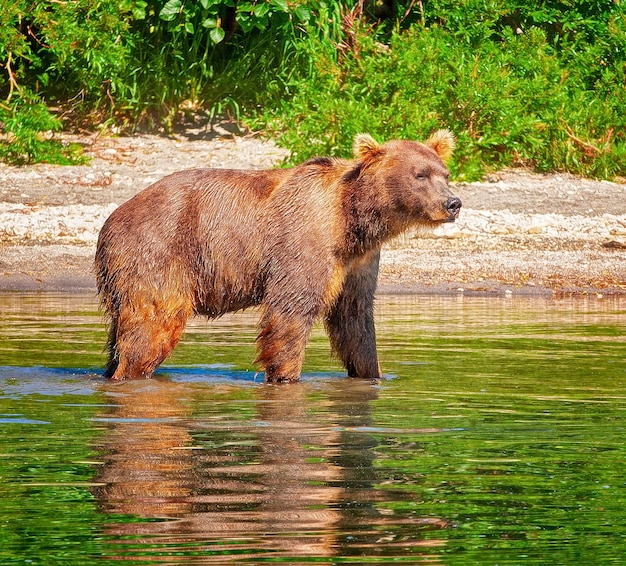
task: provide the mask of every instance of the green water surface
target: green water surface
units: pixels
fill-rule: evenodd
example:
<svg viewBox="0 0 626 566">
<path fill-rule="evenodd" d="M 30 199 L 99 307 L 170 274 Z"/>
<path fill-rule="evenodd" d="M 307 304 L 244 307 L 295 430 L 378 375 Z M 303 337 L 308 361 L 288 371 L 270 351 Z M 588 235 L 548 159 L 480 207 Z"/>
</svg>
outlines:
<svg viewBox="0 0 626 566">
<path fill-rule="evenodd" d="M 143 564 L 262 564 L 268 562 L 334 564 L 421 563 L 459 564 L 621 564 L 626 562 L 626 331 L 626 298 L 580 299 L 380 296 L 377 306 L 379 354 L 386 378 L 378 383 L 347 379 L 331 356 L 322 328 L 316 328 L 310 343 L 302 383 L 285 386 L 265 386 L 253 368 L 256 313 L 227 316 L 216 322 L 193 321 L 178 348 L 154 379 L 113 384 L 101 378 L 106 332 L 94 298 L 89 295 L 2 293 L 0 303 L 0 564 L 118 564 L 120 560 Z"/>
</svg>

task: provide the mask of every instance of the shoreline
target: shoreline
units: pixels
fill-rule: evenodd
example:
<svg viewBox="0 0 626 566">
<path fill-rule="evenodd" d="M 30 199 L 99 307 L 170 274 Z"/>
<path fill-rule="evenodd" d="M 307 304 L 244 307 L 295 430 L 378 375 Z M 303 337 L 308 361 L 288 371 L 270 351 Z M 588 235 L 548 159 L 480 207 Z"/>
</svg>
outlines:
<svg viewBox="0 0 626 566">
<path fill-rule="evenodd" d="M 590 283 L 587 269 L 562 277 L 557 283 L 553 273 L 544 274 L 552 283 L 547 285 L 535 273 L 535 280 L 519 283 L 520 274 L 507 278 L 495 273 L 486 274 L 484 269 L 473 277 L 471 268 L 463 272 L 463 278 L 447 276 L 442 270 L 435 276 L 432 271 L 437 271 L 437 265 L 427 268 L 418 264 L 428 262 L 428 255 L 423 254 L 419 262 L 414 257 L 411 266 L 401 256 L 408 251 L 406 246 L 399 245 L 397 249 L 383 250 L 377 292 L 381 295 L 438 295 L 544 297 L 626 296 L 626 284 L 617 283 L 612 279 Z M 96 294 L 95 277 L 92 270 L 94 247 L 84 245 L 34 244 L 26 246 L 0 246 L 0 292 L 55 292 Z M 448 257 L 439 258 L 439 262 L 445 264 L 455 259 Z M 399 259 L 393 257 L 396 251 L 401 251 Z M 528 269 L 529 263 L 523 261 L 519 263 Z M 502 266 L 492 265 L 497 272 Z M 455 273 L 451 267 L 448 274 Z M 544 264 L 550 265 L 547 259 Z"/>
<path fill-rule="evenodd" d="M 464 203 L 458 221 L 425 233 L 410 232 L 383 246 L 378 294 L 436 294 L 554 296 L 626 295 L 626 184 L 578 178 L 567 174 L 540 174 L 521 169 L 511 169 L 488 175 L 481 183 L 451 183 L 452 190 Z M 197 167 L 214 167 L 240 169 L 260 169 L 276 167 L 287 157 L 287 151 L 252 136 L 217 136 L 212 132 L 193 130 L 175 137 L 148 135 L 114 138 L 95 135 L 66 137 L 68 142 L 81 143 L 91 159 L 90 165 L 60 166 L 44 164 L 22 167 L 0 164 L 0 291 L 44 291 L 95 292 L 93 259 L 98 232 L 105 219 L 117 206 L 157 180 L 174 171 Z"/>
</svg>

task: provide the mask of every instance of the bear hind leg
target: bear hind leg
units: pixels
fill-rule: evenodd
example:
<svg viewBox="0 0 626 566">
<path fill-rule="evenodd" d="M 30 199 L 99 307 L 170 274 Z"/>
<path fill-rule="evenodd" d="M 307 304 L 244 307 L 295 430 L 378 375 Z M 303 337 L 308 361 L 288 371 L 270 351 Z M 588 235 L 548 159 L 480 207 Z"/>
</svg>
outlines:
<svg viewBox="0 0 626 566">
<path fill-rule="evenodd" d="M 123 306 L 120 310 L 117 318 L 112 321 L 109 340 L 109 357 L 105 375 L 114 380 L 130 379 L 151 376 L 159 365 L 167 358 L 180 339 L 192 310 L 190 303 L 175 309 L 162 308 L 157 305 Z"/>
<path fill-rule="evenodd" d="M 114 375 L 119 363 L 119 359 L 117 353 L 117 348 L 116 344 L 117 340 L 117 317 L 114 317 L 111 321 L 108 333 L 108 338 L 106 346 L 108 357 L 106 367 L 105 365 L 104 377 L 110 378 Z"/>
</svg>

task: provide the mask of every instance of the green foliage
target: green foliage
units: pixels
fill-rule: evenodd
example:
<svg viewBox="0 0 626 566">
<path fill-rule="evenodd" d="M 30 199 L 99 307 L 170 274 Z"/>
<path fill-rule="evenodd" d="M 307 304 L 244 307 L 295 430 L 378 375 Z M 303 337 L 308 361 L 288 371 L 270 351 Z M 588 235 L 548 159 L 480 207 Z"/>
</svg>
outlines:
<svg viewBox="0 0 626 566">
<path fill-rule="evenodd" d="M 206 111 L 209 116 L 226 113 L 264 130 L 292 149 L 294 161 L 316 154 L 347 155 L 354 133 L 368 131 L 382 140 L 393 137 L 423 138 L 436 128 L 450 127 L 460 140 L 452 168 L 458 178 L 475 179 L 488 169 L 521 164 L 541 170 L 565 170 L 598 177 L 626 176 L 626 15 L 621 3 L 610 0 L 533 0 L 436 0 L 387 2 L 251 0 L 72 0 L 67 2 L 18 0 L 0 5 L 0 129 L 5 133 L 0 144 L 0 159 L 16 162 L 73 159 L 66 149 L 41 133 L 52 131 L 62 126 L 113 124 L 128 128 L 169 129 L 182 112 Z"/>
<path fill-rule="evenodd" d="M 293 151 L 295 162 L 319 154 L 348 155 L 354 134 L 367 130 L 381 140 L 396 137 L 424 139 L 433 130 L 446 125 L 457 135 L 459 144 L 452 168 L 457 179 L 476 179 L 489 169 L 522 164 L 541 170 L 567 170 L 590 176 L 611 178 L 626 175 L 626 92 L 624 88 L 626 18 L 620 10 L 585 23 L 575 9 L 560 22 L 549 20 L 561 12 L 540 11 L 524 3 L 511 12 L 503 7 L 511 2 L 464 2 L 465 11 L 443 1 L 435 9 L 440 18 L 430 18 L 432 4 L 424 3 L 423 19 L 393 33 L 385 45 L 371 29 L 358 30 L 358 47 L 339 59 L 321 43 L 311 46 L 317 62 L 311 75 L 292 87 L 294 97 L 266 110 L 259 121 Z M 535 21 L 551 25 L 531 25 Z"/>
<path fill-rule="evenodd" d="M 84 117 L 87 112 L 112 104 L 112 94 L 118 86 L 119 78 L 124 71 L 128 52 L 122 36 L 128 28 L 125 18 L 131 9 L 131 0 L 120 2 L 113 0 L 76 0 L 69 2 L 33 2 L 22 0 L 0 4 L 0 56 L 5 72 L 0 75 L 0 97 L 6 101 L 0 108 L 0 124 L 4 133 L 0 157 L 11 162 L 22 163 L 30 161 L 52 160 L 58 162 L 75 162 L 75 152 L 40 133 L 60 129 L 61 123 L 47 108 L 54 103 L 72 107 L 77 115 Z"/>
<path fill-rule="evenodd" d="M 217 105 L 235 110 L 239 107 L 236 100 L 243 99 L 242 90 L 251 90 L 254 85 L 249 80 L 251 75 L 257 76 L 260 66 L 266 68 L 265 74 L 281 65 L 283 56 L 290 51 L 288 44 L 295 31 L 295 24 L 308 21 L 310 14 L 303 4 L 292 9 L 282 0 L 254 3 L 246 2 L 201 0 L 193 3 L 186 3 L 179 0 L 137 2 L 139 10 L 132 24 L 135 61 L 127 76 L 125 97 L 130 123 L 151 126 L 164 124 L 168 128 L 182 106 L 194 110 Z"/>
<path fill-rule="evenodd" d="M 21 164 L 32 162 L 49 162 L 63 164 L 75 164 L 84 162 L 85 158 L 82 153 L 82 147 L 76 144 L 64 145 L 52 137 L 52 133 L 61 129 L 62 125 L 60 120 L 51 115 L 44 103 L 29 92 L 23 91 L 22 95 L 13 97 L 9 105 L 0 105 L 0 121 L 4 126 L 5 139 L 0 139 L 0 158 L 8 163 Z"/>
</svg>

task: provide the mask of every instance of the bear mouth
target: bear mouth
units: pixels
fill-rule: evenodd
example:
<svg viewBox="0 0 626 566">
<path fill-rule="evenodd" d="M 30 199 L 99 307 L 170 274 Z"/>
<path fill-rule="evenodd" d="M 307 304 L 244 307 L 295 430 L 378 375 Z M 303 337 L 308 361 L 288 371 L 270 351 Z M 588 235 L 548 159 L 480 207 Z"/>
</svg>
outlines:
<svg viewBox="0 0 626 566">
<path fill-rule="evenodd" d="M 447 217 L 433 219 L 433 218 L 424 219 L 420 224 L 425 226 L 436 227 L 443 224 L 454 223 L 458 217 L 458 212 L 449 214 Z"/>
</svg>

